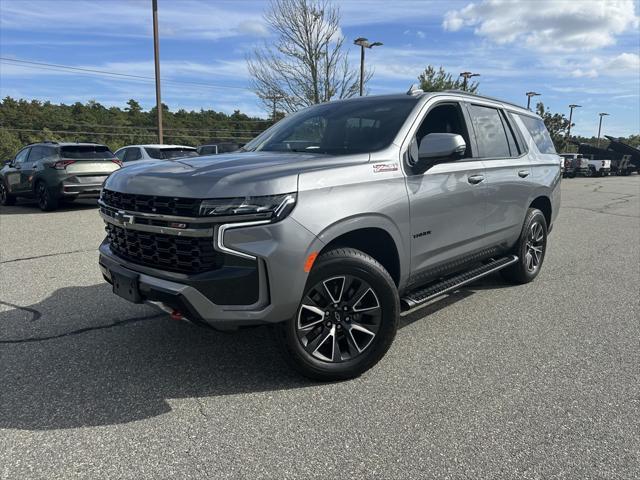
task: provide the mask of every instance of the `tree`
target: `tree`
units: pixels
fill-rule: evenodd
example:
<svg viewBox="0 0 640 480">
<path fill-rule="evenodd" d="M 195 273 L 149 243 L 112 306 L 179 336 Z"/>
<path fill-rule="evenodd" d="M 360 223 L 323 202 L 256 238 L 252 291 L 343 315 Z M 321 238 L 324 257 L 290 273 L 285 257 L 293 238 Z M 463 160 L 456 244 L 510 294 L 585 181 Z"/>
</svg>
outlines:
<svg viewBox="0 0 640 480">
<path fill-rule="evenodd" d="M 350 66 L 339 27 L 340 15 L 339 8 L 334 6 L 327 0 L 273 0 L 264 16 L 265 21 L 277 36 L 276 40 L 256 49 L 246 60 L 251 79 L 252 89 L 261 100 L 268 112 L 279 111 L 292 112 L 304 107 L 338 98 L 346 98 L 354 96 L 358 91 L 358 70 Z"/>
<path fill-rule="evenodd" d="M 428 65 L 426 69 L 419 75 L 418 79 L 420 83 L 420 88 L 426 92 L 434 92 L 448 90 L 463 90 L 463 81 L 459 78 L 454 79 L 452 74 L 445 71 L 441 65 L 437 71 L 432 65 Z M 471 93 L 476 93 L 480 83 L 472 81 L 467 83 L 467 91 Z"/>
<path fill-rule="evenodd" d="M 556 151 L 560 152 L 564 151 L 566 144 L 566 133 L 569 126 L 569 121 L 563 114 L 551 113 L 549 109 L 544 107 L 543 102 L 538 102 L 536 106 L 536 113 L 542 118 L 554 144 Z"/>
</svg>

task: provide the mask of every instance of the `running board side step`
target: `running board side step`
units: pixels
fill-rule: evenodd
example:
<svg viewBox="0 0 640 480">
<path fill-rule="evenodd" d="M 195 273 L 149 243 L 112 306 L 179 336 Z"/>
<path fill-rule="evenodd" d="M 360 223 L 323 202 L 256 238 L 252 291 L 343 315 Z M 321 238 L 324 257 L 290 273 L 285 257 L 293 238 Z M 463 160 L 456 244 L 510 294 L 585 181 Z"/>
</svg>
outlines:
<svg viewBox="0 0 640 480">
<path fill-rule="evenodd" d="M 448 278 L 440 282 L 410 292 L 401 298 L 403 310 L 401 316 L 407 315 L 425 306 L 431 300 L 442 295 L 450 292 L 511 265 L 518 261 L 518 256 L 511 255 L 494 260 L 489 263 L 474 268 L 461 274 Z"/>
</svg>

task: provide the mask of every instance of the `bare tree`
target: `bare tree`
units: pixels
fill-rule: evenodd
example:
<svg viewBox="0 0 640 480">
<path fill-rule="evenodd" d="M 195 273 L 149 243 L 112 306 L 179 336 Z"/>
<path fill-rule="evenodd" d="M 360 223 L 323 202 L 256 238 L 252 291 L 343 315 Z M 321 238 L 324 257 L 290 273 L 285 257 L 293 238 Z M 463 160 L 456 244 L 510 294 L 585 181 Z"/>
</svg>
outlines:
<svg viewBox="0 0 640 480">
<path fill-rule="evenodd" d="M 286 112 L 292 112 L 304 107 L 338 98 L 348 98 L 358 93 L 358 70 L 350 68 L 347 51 L 343 47 L 344 39 L 341 35 L 339 24 L 340 16 L 339 8 L 334 6 L 327 0 L 273 0 L 263 18 L 278 37 L 275 43 L 267 43 L 263 46 L 255 49 L 253 53 L 247 60 L 252 88 L 270 112 L 275 112 L 276 108 Z"/>
</svg>

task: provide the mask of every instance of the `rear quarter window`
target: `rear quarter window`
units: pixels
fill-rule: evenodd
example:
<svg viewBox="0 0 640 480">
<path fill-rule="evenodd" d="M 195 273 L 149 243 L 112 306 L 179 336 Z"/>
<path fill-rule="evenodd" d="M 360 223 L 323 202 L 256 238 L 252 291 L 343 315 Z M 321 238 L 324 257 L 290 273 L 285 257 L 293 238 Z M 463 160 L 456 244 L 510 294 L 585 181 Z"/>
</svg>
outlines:
<svg viewBox="0 0 640 480">
<path fill-rule="evenodd" d="M 518 116 L 525 126 L 532 137 L 539 151 L 544 154 L 557 154 L 552 140 L 546 128 L 542 119 L 518 114 Z"/>
</svg>

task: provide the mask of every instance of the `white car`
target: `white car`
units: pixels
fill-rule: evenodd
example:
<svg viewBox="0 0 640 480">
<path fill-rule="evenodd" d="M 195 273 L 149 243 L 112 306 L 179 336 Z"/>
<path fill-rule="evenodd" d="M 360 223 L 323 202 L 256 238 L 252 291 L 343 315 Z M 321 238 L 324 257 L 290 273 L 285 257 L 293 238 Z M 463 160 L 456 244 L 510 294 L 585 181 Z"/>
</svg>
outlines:
<svg viewBox="0 0 640 480">
<path fill-rule="evenodd" d="M 146 145 L 133 145 L 122 147 L 115 152 L 115 156 L 123 162 L 123 167 L 132 162 L 143 161 L 168 160 L 187 157 L 194 157 L 198 156 L 196 148 L 188 146 L 159 144 L 150 144 Z"/>
</svg>

